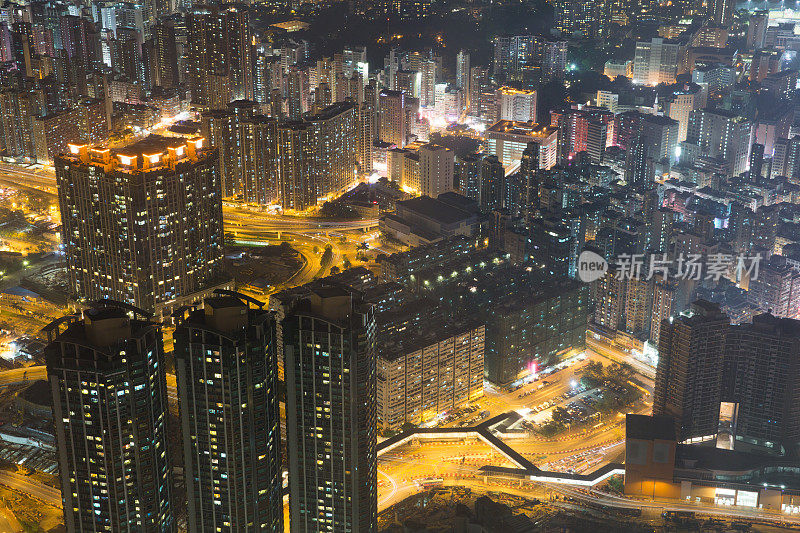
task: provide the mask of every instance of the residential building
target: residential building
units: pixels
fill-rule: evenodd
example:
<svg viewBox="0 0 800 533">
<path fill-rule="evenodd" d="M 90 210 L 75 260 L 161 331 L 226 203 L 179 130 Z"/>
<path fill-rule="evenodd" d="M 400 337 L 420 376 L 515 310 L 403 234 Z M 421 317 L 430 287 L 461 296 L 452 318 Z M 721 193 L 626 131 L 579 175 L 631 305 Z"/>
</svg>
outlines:
<svg viewBox="0 0 800 533">
<path fill-rule="evenodd" d="M 72 315 L 55 321 L 45 328 L 49 343 L 45 351 L 48 379 L 52 396 L 54 425 L 65 526 L 70 532 L 123 531 L 148 531 L 168 533 L 177 531 L 175 519 L 167 419 L 169 415 L 166 381 L 166 364 L 160 323 L 151 322 L 149 313 L 123 303 L 105 300 L 85 310 L 81 318 Z"/>
<path fill-rule="evenodd" d="M 401 91 L 392 91 L 385 89 L 380 92 L 378 99 L 378 111 L 379 131 L 378 137 L 383 141 L 394 144 L 399 148 L 403 148 L 407 141 L 406 108 L 406 95 Z"/>
<path fill-rule="evenodd" d="M 433 144 L 425 144 L 419 148 L 419 188 L 420 194 L 434 197 L 454 189 L 454 152 L 446 147 Z"/>
<path fill-rule="evenodd" d="M 164 137 L 153 135 L 125 147 L 112 149 L 85 145 L 69 145 L 69 152 L 56 158 L 55 165 L 71 296 L 82 302 L 111 298 L 160 314 L 178 307 L 226 283 L 222 271 L 223 241 L 221 187 L 217 152 L 205 146 L 203 138 Z"/>
<path fill-rule="evenodd" d="M 676 75 L 680 72 L 679 68 L 682 62 L 681 51 L 681 44 L 660 38 L 653 38 L 649 41 L 637 41 L 633 66 L 633 82 L 646 85 L 657 85 L 661 83 L 671 84 L 675 82 Z"/>
<path fill-rule="evenodd" d="M 498 108 L 497 119 L 502 120 L 526 122 L 531 121 L 536 123 L 537 113 L 537 94 L 535 90 L 521 90 L 508 87 L 499 87 L 496 93 L 496 100 Z"/>
<path fill-rule="evenodd" d="M 176 368 L 187 499 L 188 528 L 192 531 L 238 531 L 254 529 L 276 533 L 283 533 L 283 476 L 278 399 L 276 320 L 272 313 L 262 309 L 263 303 L 236 293 L 206 297 L 201 308 L 184 309 L 179 317 L 174 335 Z"/>
<path fill-rule="evenodd" d="M 718 305 L 703 301 L 696 301 L 688 312 L 662 322 L 659 338 L 659 356 L 654 395 L 653 414 L 673 417 L 675 421 L 676 432 L 679 442 L 696 440 L 710 441 L 715 440 L 718 432 L 723 379 L 725 345 L 730 322 L 728 316 L 721 312 Z"/>
<path fill-rule="evenodd" d="M 187 30 L 187 48 L 186 57 L 187 83 L 192 95 L 193 103 L 202 109 L 223 109 L 231 100 L 253 100 L 254 94 L 252 51 L 252 38 L 249 25 L 249 9 L 244 4 L 196 4 L 189 11 L 186 24 Z"/>
<path fill-rule="evenodd" d="M 361 300 L 356 293 L 332 286 L 309 290 L 288 305 L 280 327 L 285 365 L 286 394 L 287 445 L 289 464 L 289 504 L 292 532 L 345 531 L 372 533 L 377 531 L 376 385 L 375 317 L 372 307 Z"/>
<path fill-rule="evenodd" d="M 427 335 L 408 338 L 404 335 L 393 343 L 381 344 L 377 365 L 377 403 L 378 423 L 382 428 L 398 430 L 406 423 L 418 425 L 430 421 L 442 413 L 454 410 L 483 395 L 484 326 L 479 325 L 450 329 L 431 329 Z"/>
<path fill-rule="evenodd" d="M 539 148 L 539 169 L 548 170 L 557 164 L 558 160 L 559 133 L 557 128 L 538 124 L 534 122 L 517 122 L 505 120 L 500 120 L 486 130 L 486 135 L 488 147 L 488 154 L 497 156 L 506 168 L 512 168 L 519 165 L 522 158 L 523 151 L 527 148 L 529 143 L 536 143 Z"/>
</svg>

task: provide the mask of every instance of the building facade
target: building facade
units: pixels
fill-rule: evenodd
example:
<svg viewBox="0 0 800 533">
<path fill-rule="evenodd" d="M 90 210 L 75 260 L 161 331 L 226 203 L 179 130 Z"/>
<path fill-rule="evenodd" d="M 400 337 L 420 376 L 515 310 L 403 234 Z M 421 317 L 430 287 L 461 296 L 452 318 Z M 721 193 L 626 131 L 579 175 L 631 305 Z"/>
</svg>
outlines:
<svg viewBox="0 0 800 533">
<path fill-rule="evenodd" d="M 175 532 L 177 527 L 173 518 L 172 483 L 167 427 L 168 412 L 165 363 L 161 327 L 147 318 L 149 314 L 126 305 L 108 302 L 87 310 L 79 321 L 72 317 L 53 322 L 46 329 L 49 341 L 45 354 L 53 402 L 53 410 L 65 524 L 70 532 L 129 531 Z"/>
<path fill-rule="evenodd" d="M 382 428 L 398 430 L 406 423 L 418 425 L 431 420 L 440 414 L 455 409 L 483 395 L 483 366 L 485 326 L 479 326 L 456 333 L 438 333 L 439 340 L 421 340 L 417 343 L 399 343 L 382 346 L 377 364 L 377 403 L 378 423 Z"/>
<path fill-rule="evenodd" d="M 182 427 L 184 462 L 188 507 L 187 516 L 190 531 L 256 531 L 283 532 L 282 472 L 276 345 L 276 321 L 271 313 L 260 308 L 263 304 L 241 295 L 229 294 L 205 298 L 204 308 L 184 312 L 174 334 L 177 378 Z"/>
<path fill-rule="evenodd" d="M 372 308 L 355 294 L 341 288 L 313 289 L 289 305 L 280 327 L 282 341 L 287 391 L 286 413 L 290 479 L 290 524 L 293 532 L 377 532 L 376 379 L 375 320 Z"/>
<path fill-rule="evenodd" d="M 669 416 L 675 420 L 678 440 L 715 440 L 718 430 L 722 383 L 725 342 L 730 321 L 717 305 L 706 302 L 695 302 L 689 312 L 662 323 L 659 338 L 659 357 L 654 394 L 653 414 Z"/>
<path fill-rule="evenodd" d="M 116 149 L 83 145 L 69 145 L 70 152 L 57 157 L 55 162 L 66 259 L 69 271 L 72 296 L 81 302 L 111 298 L 159 313 L 172 309 L 225 282 L 222 275 L 223 243 L 221 188 L 217 152 L 204 146 L 204 138 L 167 138 L 154 135 L 124 148 Z"/>
<path fill-rule="evenodd" d="M 559 134 L 557 128 L 541 125 L 534 122 L 519 122 L 500 120 L 485 131 L 488 145 L 488 154 L 497 156 L 506 168 L 519 164 L 523 153 L 530 143 L 536 143 L 539 148 L 539 169 L 548 170 L 558 163 L 559 145 Z"/>
</svg>

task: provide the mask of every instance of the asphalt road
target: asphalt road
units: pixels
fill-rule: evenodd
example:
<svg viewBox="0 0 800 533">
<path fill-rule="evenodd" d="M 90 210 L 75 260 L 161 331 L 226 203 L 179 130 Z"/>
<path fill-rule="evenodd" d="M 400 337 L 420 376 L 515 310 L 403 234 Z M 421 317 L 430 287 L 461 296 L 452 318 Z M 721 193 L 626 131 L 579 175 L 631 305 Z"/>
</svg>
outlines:
<svg viewBox="0 0 800 533">
<path fill-rule="evenodd" d="M 4 505 L 0 504 L 0 531 L 11 533 L 21 533 L 25 531 L 23 527 L 12 512 Z"/>
<path fill-rule="evenodd" d="M 0 471 L 0 484 L 16 491 L 22 492 L 42 501 L 47 504 L 58 507 L 62 506 L 61 494 L 59 490 L 34 480 L 26 476 L 17 473 L 6 471 Z"/>
</svg>

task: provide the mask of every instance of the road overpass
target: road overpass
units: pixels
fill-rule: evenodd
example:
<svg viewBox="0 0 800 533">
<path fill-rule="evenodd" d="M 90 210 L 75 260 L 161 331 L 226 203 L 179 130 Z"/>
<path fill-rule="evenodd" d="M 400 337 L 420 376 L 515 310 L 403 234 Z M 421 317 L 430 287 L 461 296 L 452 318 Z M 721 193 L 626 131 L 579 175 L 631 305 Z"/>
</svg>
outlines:
<svg viewBox="0 0 800 533">
<path fill-rule="evenodd" d="M 227 231 L 234 231 L 239 228 L 250 231 L 320 231 L 331 230 L 342 231 L 375 228 L 378 224 L 378 218 L 347 221 L 334 221 L 310 217 L 298 217 L 275 215 L 254 211 L 250 211 L 239 208 L 223 207 L 223 215 Z"/>
<path fill-rule="evenodd" d="M 222 209 L 227 230 L 234 231 L 238 228 L 246 229 L 252 231 L 312 231 L 337 230 L 341 231 L 373 228 L 378 225 L 378 218 L 347 221 L 334 221 L 308 217 L 299 217 L 277 215 L 259 211 L 257 208 L 250 209 L 245 207 L 225 205 Z M 35 190 L 52 195 L 57 195 L 57 190 L 55 176 L 46 172 L 29 170 L 14 165 L 0 164 L 0 183 Z"/>
</svg>

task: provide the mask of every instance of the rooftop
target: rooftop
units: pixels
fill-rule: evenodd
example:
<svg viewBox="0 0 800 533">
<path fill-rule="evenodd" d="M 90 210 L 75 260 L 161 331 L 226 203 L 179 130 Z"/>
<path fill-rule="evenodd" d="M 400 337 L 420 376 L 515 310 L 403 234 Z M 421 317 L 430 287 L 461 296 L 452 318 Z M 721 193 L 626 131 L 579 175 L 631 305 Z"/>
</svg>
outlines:
<svg viewBox="0 0 800 533">
<path fill-rule="evenodd" d="M 498 92 L 505 95 L 525 95 L 532 96 L 536 95 L 536 90 L 524 90 L 518 89 L 511 87 L 505 86 L 501 87 L 497 89 L 497 93 Z"/>
<path fill-rule="evenodd" d="M 443 224 L 451 224 L 463 221 L 471 217 L 471 214 L 454 206 L 428 196 L 422 196 L 398 202 L 397 201 L 398 208 L 400 208 L 412 211 Z"/>
<path fill-rule="evenodd" d="M 206 298 L 204 301 L 204 305 L 213 309 L 238 308 L 246 306 L 240 299 L 229 295 L 225 295 L 223 296 L 217 296 Z"/>
<path fill-rule="evenodd" d="M 487 135 L 491 133 L 517 135 L 529 137 L 532 139 L 543 139 L 557 132 L 557 127 L 541 125 L 533 121 L 522 122 L 524 121 L 500 120 L 487 129 Z"/>
<path fill-rule="evenodd" d="M 644 121 L 651 124 L 658 125 L 666 126 L 673 125 L 678 125 L 677 121 L 666 116 L 652 115 L 645 115 L 643 118 Z"/>
<path fill-rule="evenodd" d="M 776 481 L 786 483 L 790 488 L 797 489 L 800 485 L 793 471 L 798 467 L 796 460 L 790 457 L 785 457 L 757 454 L 706 446 L 679 444 L 676 449 L 676 467 L 697 470 L 710 471 L 717 475 L 729 476 L 735 474 L 756 473 L 749 481 L 754 482 L 763 481 L 772 482 Z M 784 475 L 782 467 L 787 467 Z M 749 480 L 743 480 L 746 484 Z"/>
<path fill-rule="evenodd" d="M 651 440 L 671 440 L 676 440 L 674 419 L 667 416 L 653 416 L 633 414 L 626 414 L 626 439 Z"/>
<path fill-rule="evenodd" d="M 114 154 L 132 157 L 136 157 L 140 155 L 147 155 L 160 154 L 166 152 L 168 148 L 178 148 L 186 144 L 186 138 L 182 137 L 169 137 L 153 134 L 145 138 L 119 149 L 112 150 Z"/>
<path fill-rule="evenodd" d="M 290 21 L 281 22 L 272 24 L 270 27 L 290 32 L 298 31 L 308 29 L 309 25 L 308 23 L 298 20 L 288 20 Z"/>
<path fill-rule="evenodd" d="M 152 134 L 144 138 L 124 146 L 114 148 L 102 145 L 92 146 L 85 144 L 68 144 L 68 153 L 57 156 L 55 160 L 64 159 L 70 163 L 80 163 L 86 165 L 103 167 L 105 171 L 113 170 L 129 173 L 143 173 L 166 168 L 173 168 L 175 164 L 202 159 L 211 152 L 211 148 L 204 145 L 205 138 L 201 137 L 164 136 Z"/>
<path fill-rule="evenodd" d="M 303 116 L 303 120 L 307 122 L 312 122 L 322 120 L 326 120 L 334 117 L 355 107 L 355 104 L 351 102 L 337 102 L 314 113 L 310 113 Z"/>
</svg>

